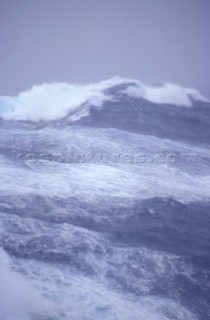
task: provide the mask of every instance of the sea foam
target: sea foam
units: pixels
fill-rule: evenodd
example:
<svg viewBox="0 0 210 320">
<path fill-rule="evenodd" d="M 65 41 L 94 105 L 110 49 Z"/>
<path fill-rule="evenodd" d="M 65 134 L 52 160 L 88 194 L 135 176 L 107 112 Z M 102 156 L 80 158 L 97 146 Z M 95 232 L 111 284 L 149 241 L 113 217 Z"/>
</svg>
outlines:
<svg viewBox="0 0 210 320">
<path fill-rule="evenodd" d="M 168 83 L 160 86 L 148 86 L 144 85 L 137 80 L 114 77 L 114 78 L 94 84 L 80 85 L 76 85 L 64 83 L 56 83 L 37 85 L 15 97 L 4 96 L 0 97 L 0 117 L 6 120 L 19 120 L 36 122 L 43 121 L 53 121 L 61 119 L 70 114 L 72 115 L 72 120 L 76 120 L 88 115 L 90 106 L 101 107 L 104 101 L 118 98 L 110 89 L 123 85 L 124 89 L 121 89 L 121 92 L 133 98 L 142 98 L 154 103 L 171 104 L 177 106 L 192 107 L 192 100 L 208 101 L 197 91 L 193 89 L 187 89 L 177 85 Z"/>
</svg>

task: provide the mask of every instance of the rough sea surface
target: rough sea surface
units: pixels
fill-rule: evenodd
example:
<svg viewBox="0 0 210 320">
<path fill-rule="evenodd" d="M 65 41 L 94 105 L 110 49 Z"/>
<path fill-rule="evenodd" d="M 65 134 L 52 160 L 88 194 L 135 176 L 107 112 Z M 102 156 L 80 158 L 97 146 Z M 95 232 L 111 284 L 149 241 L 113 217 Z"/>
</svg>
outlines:
<svg viewBox="0 0 210 320">
<path fill-rule="evenodd" d="M 74 110 L 79 110 L 79 115 L 72 118 L 72 113 L 50 121 L 43 120 L 35 121 L 1 117 L 0 123 L 0 320 L 149 320 L 210 320 L 210 131 L 210 102 L 191 99 L 192 106 L 179 106 L 167 103 L 156 103 L 142 97 L 127 95 L 124 91 L 134 84 L 122 83 L 105 89 L 110 98 L 99 106 L 83 103 Z"/>
</svg>

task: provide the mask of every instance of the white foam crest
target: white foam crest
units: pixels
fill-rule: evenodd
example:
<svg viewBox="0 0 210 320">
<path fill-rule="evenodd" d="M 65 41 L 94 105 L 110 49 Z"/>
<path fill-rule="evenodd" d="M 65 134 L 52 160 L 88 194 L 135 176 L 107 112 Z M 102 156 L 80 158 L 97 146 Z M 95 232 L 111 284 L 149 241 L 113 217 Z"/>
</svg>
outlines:
<svg viewBox="0 0 210 320">
<path fill-rule="evenodd" d="M 203 101 L 204 102 L 208 102 L 208 100 L 202 96 L 199 92 L 193 89 L 187 89 L 175 84 L 167 83 L 162 86 L 146 86 L 139 83 L 138 85 L 129 87 L 125 90 L 123 92 L 134 98 L 142 98 L 154 103 L 171 104 L 177 106 L 192 107 L 192 102 L 191 98 L 195 100 Z"/>
<path fill-rule="evenodd" d="M 80 109 L 83 104 L 86 104 L 96 106 L 101 106 L 104 101 L 112 99 L 109 95 L 104 93 L 105 90 L 118 84 L 124 83 L 129 80 L 117 77 L 94 84 L 82 85 L 76 85 L 64 83 L 58 83 L 44 84 L 32 87 L 32 89 L 21 93 L 16 97 L 5 97 L 7 96 L 0 97 L 0 117 L 1 117 L 7 120 L 21 120 L 37 122 L 41 120 L 46 121 L 51 121 L 63 118 L 70 113 Z M 86 113 L 81 115 L 82 116 L 87 115 L 87 111 Z"/>
<path fill-rule="evenodd" d="M 191 88 L 188 88 L 184 90 L 186 91 L 186 92 L 192 99 L 204 102 L 207 102 L 208 104 L 209 100 L 207 99 L 199 93 L 200 92 L 196 90 Z"/>
<path fill-rule="evenodd" d="M 114 77 L 108 80 L 93 84 L 81 85 L 76 85 L 64 83 L 58 83 L 44 84 L 32 87 L 30 90 L 20 93 L 17 97 L 4 96 L 0 97 L 0 117 L 7 120 L 17 120 L 32 121 L 36 122 L 41 121 L 53 121 L 64 117 L 79 110 L 79 115 L 73 118 L 73 120 L 86 116 L 89 110 L 89 105 L 100 107 L 104 101 L 113 99 L 113 95 L 104 91 L 118 85 L 127 85 L 127 88 L 122 91 L 131 97 L 148 99 L 148 101 L 156 103 L 167 103 L 175 105 L 188 107 L 192 106 L 191 98 L 195 100 L 207 101 L 199 92 L 193 89 L 185 89 L 180 86 L 168 83 L 162 86 L 146 86 L 140 83 L 139 81 L 131 79 L 126 79 L 119 77 Z M 81 108 L 84 104 L 85 112 L 81 112 Z"/>
<path fill-rule="evenodd" d="M 93 105 L 100 106 L 104 99 L 104 95 L 102 92 L 94 90 L 87 86 L 82 87 L 80 86 L 74 86 L 63 83 L 53 84 L 44 84 L 40 86 L 36 86 L 31 89 L 32 90 L 21 93 L 16 99 L 15 97 L 13 101 L 8 100 L 8 104 L 11 108 L 2 116 L 6 119 L 24 120 L 33 121 L 38 121 L 42 120 L 46 121 L 50 121 L 62 118 L 68 114 L 68 112 L 74 111 L 84 103 L 88 101 Z M 6 102 L 7 98 L 4 98 Z"/>
</svg>

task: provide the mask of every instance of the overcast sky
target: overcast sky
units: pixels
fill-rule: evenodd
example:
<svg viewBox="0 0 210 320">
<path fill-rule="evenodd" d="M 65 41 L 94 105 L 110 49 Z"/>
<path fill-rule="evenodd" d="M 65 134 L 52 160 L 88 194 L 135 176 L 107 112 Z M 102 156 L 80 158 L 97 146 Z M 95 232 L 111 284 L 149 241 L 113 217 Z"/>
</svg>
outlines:
<svg viewBox="0 0 210 320">
<path fill-rule="evenodd" d="M 109 78 L 115 75 L 135 78 L 145 83 L 154 83 L 171 82 L 180 84 L 184 86 L 197 88 L 203 93 L 210 97 L 210 0 L 0 0 L 0 95 L 14 95 L 21 91 L 28 89 L 33 85 L 45 82 L 61 81 L 77 83 L 84 83 L 95 82 Z"/>
</svg>

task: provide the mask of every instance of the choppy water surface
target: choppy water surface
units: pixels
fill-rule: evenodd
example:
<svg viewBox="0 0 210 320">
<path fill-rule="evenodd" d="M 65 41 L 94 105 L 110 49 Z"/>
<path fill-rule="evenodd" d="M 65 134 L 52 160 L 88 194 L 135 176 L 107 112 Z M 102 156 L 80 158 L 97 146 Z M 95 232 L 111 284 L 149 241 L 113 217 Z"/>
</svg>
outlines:
<svg viewBox="0 0 210 320">
<path fill-rule="evenodd" d="M 54 118 L 37 120 L 20 112 L 11 113 L 11 101 L 1 100 L 1 104 L 0 137 L 0 275 L 0 319 L 32 320 L 75 320 L 95 319 L 124 320 L 188 320 L 207 320 L 210 316 L 210 153 L 209 149 L 210 129 L 210 104 L 186 93 L 192 106 L 178 106 L 171 103 L 162 103 L 125 91 L 137 86 L 121 82 L 116 86 L 97 86 L 97 97 L 102 102 L 86 101 L 90 93 L 85 91 L 85 101 L 81 100 L 71 112 L 56 120 L 57 111 L 53 113 Z M 9 116 L 2 116 L 6 109 Z"/>
</svg>

